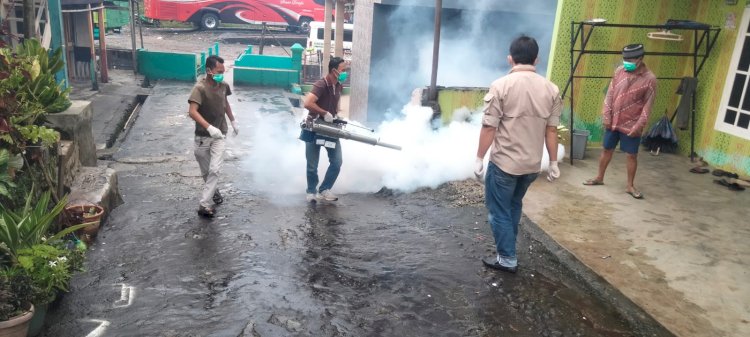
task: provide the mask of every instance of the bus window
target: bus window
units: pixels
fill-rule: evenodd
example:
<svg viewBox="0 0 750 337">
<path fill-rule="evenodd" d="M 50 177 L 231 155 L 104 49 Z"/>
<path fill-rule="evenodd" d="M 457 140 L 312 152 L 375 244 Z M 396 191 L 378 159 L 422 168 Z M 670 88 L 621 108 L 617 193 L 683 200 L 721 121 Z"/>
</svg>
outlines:
<svg viewBox="0 0 750 337">
<path fill-rule="evenodd" d="M 344 34 L 344 41 L 347 42 L 352 42 L 353 32 L 353 31 L 349 29 L 345 29 Z M 323 40 L 324 38 L 324 28 L 319 28 L 317 31 L 317 39 L 319 40 Z M 335 29 L 331 29 L 331 41 L 335 40 Z"/>
</svg>

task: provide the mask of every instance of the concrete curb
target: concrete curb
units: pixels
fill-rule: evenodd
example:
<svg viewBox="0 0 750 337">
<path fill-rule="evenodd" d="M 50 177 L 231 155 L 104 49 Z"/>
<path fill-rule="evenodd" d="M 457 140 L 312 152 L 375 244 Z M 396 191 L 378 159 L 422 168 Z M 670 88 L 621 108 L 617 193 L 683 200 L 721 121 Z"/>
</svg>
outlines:
<svg viewBox="0 0 750 337">
<path fill-rule="evenodd" d="M 584 264 L 571 253 L 552 238 L 541 227 L 524 215 L 522 222 L 521 231 L 527 234 L 542 245 L 559 260 L 559 262 L 581 281 L 582 286 L 593 294 L 612 306 L 634 329 L 632 333 L 636 336 L 675 336 L 652 316 L 622 293 L 593 270 Z"/>
</svg>

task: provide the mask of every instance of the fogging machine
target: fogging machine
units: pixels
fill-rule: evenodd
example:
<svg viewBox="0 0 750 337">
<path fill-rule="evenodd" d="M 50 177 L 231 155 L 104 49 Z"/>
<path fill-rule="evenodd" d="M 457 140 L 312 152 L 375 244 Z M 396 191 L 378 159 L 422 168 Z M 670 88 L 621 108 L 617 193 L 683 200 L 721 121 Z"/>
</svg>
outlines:
<svg viewBox="0 0 750 337">
<path fill-rule="evenodd" d="M 320 119 L 316 119 L 311 122 L 305 121 L 301 124 L 302 132 L 299 139 L 308 142 L 314 142 L 317 135 L 325 137 L 340 139 L 347 139 L 372 145 L 385 147 L 397 150 L 402 150 L 400 146 L 387 143 L 381 142 L 379 138 L 374 135 L 373 136 L 347 130 L 347 126 L 352 126 L 366 130 L 374 134 L 374 129 L 349 123 L 341 119 L 334 119 L 332 123 L 326 122 Z"/>
</svg>

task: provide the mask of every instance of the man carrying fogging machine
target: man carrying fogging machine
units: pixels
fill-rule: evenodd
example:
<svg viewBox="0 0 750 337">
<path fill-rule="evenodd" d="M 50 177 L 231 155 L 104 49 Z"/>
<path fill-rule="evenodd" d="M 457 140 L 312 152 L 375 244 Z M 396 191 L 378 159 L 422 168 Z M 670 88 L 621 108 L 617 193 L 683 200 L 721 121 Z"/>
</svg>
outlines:
<svg viewBox="0 0 750 337">
<path fill-rule="evenodd" d="M 312 88 L 304 100 L 304 107 L 308 110 L 308 114 L 301 125 L 302 129 L 300 140 L 306 142 L 306 169 L 307 181 L 306 200 L 313 203 L 318 200 L 335 201 L 339 198 L 331 192 L 333 186 L 339 174 L 343 160 L 340 138 L 378 145 L 400 150 L 398 146 L 382 143 L 378 139 L 346 130 L 347 122 L 337 118 L 339 102 L 343 88 L 341 83 L 345 81 L 348 75 L 345 71 L 346 64 L 342 58 L 334 57 L 329 62 L 327 75 L 314 83 Z M 323 181 L 319 186 L 318 166 L 321 147 L 325 147 L 328 154 L 329 164 Z M 375 130 L 367 129 L 371 132 Z"/>
</svg>

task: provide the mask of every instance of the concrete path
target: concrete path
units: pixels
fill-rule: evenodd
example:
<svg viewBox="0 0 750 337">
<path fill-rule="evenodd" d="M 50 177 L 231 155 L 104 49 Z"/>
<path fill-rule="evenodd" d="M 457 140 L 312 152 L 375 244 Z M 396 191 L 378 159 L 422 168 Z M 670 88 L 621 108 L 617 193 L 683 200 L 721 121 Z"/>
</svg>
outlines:
<svg viewBox="0 0 750 337">
<path fill-rule="evenodd" d="M 117 169 L 124 204 L 114 210 L 87 255 L 86 272 L 75 275 L 70 292 L 50 310 L 45 336 L 63 337 L 96 336 L 571 336 L 667 336 L 671 335 L 638 309 L 600 294 L 614 292 L 605 282 L 592 285 L 581 281 L 581 274 L 563 262 L 544 234 L 534 233 L 534 225 L 524 220 L 518 242 L 521 270 L 515 275 L 485 269 L 478 258 L 493 254 L 493 245 L 482 200 L 482 186 L 473 181 L 455 182 L 405 195 L 386 190 L 376 193 L 348 194 L 335 204 L 307 205 L 302 192 L 279 194 L 264 192 L 244 165 L 254 161 L 261 146 L 250 135 L 263 131 L 253 114 L 291 118 L 289 102 L 279 89 L 234 88 L 233 109 L 240 113 L 241 135 L 230 138 L 220 186 L 226 198 L 215 219 L 203 219 L 195 213 L 201 180 L 192 151 L 193 123 L 186 114 L 186 98 L 192 84 L 164 82 L 158 84 L 109 166 Z M 272 148 L 279 156 L 303 156 L 303 151 Z M 276 168 L 277 160 L 257 164 Z M 286 184 L 295 184 L 294 177 L 288 177 Z"/>
<path fill-rule="evenodd" d="M 639 201 L 625 193 L 625 155 L 617 152 L 605 177 L 604 186 L 583 186 L 582 182 L 597 175 L 599 150 L 588 150 L 586 160 L 575 161 L 575 166 L 561 165 L 562 178 L 555 183 L 533 183 L 524 206 L 526 214 L 558 242 L 653 316 L 678 336 L 750 336 L 750 232 L 749 219 L 750 191 L 735 192 L 712 182 L 718 177 L 690 173 L 691 164 L 686 157 L 666 154 L 655 156 L 644 153 L 640 154 L 636 185 L 646 197 Z"/>
</svg>

